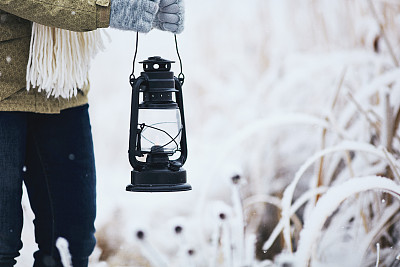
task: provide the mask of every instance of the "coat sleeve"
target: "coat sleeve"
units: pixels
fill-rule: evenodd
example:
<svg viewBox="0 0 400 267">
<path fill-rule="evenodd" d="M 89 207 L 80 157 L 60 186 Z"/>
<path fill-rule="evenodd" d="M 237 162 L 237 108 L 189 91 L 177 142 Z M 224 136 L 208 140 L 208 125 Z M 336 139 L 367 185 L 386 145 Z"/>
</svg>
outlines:
<svg viewBox="0 0 400 267">
<path fill-rule="evenodd" d="M 43 25 L 65 29 L 73 31 L 87 31 L 94 30 L 98 28 L 104 28 L 109 26 L 110 10 L 110 0 L 0 0 L 0 10 L 2 10 L 27 20 L 35 22 Z"/>
</svg>

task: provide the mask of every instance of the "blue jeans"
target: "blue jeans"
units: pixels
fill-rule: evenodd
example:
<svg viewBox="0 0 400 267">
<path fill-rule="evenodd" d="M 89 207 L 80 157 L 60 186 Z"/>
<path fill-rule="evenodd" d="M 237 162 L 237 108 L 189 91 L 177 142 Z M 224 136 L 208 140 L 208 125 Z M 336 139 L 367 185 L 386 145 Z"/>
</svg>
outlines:
<svg viewBox="0 0 400 267">
<path fill-rule="evenodd" d="M 62 237 L 68 241 L 74 267 L 88 266 L 88 258 L 95 246 L 94 223 L 96 212 L 96 183 L 93 146 L 88 110 L 88 105 L 78 107 L 65 110 L 58 114 L 38 114 L 26 112 L 0 112 L 0 267 L 6 267 L 13 266 L 22 246 L 21 235 L 23 217 L 21 205 L 22 189 L 22 182 L 26 185 L 31 207 L 34 213 L 35 239 L 39 249 L 34 255 L 35 260 L 34 267 L 55 266 L 62 266 L 59 253 L 55 245 L 57 238 Z"/>
</svg>

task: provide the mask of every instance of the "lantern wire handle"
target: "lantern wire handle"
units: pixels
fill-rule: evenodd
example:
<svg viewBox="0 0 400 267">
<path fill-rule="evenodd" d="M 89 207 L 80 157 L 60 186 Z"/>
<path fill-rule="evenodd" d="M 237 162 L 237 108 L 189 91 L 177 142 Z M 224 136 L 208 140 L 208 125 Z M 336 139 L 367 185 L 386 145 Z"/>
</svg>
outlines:
<svg viewBox="0 0 400 267">
<path fill-rule="evenodd" d="M 133 65 L 132 72 L 130 76 L 130 83 L 133 84 L 133 82 L 135 79 L 134 71 L 135 69 L 135 64 L 137 53 L 138 48 L 139 32 L 136 32 L 136 38 L 135 51 L 133 61 Z"/>
<path fill-rule="evenodd" d="M 177 55 L 179 60 L 180 66 L 180 72 L 178 76 L 179 82 L 180 80 L 181 85 L 183 85 L 185 77 L 185 75 L 183 73 L 183 69 L 182 62 L 179 52 L 177 38 L 176 34 L 174 34 L 175 43 Z"/>
<path fill-rule="evenodd" d="M 179 60 L 180 68 L 180 72 L 178 76 L 178 80 L 180 81 L 181 85 L 183 85 L 185 79 L 185 75 L 183 73 L 183 66 L 179 51 L 177 38 L 176 34 L 174 34 L 175 44 L 177 55 Z M 139 32 L 136 32 L 136 33 L 135 51 L 133 61 L 132 72 L 130 76 L 130 82 L 132 85 L 135 78 L 134 72 L 135 68 L 135 63 L 137 55 L 139 38 Z"/>
</svg>

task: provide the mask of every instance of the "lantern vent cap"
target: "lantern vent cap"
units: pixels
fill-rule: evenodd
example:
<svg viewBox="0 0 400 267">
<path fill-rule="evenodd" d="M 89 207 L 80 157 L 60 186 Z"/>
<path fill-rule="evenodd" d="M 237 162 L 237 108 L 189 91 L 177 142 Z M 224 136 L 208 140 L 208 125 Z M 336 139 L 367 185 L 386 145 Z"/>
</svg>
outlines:
<svg viewBox="0 0 400 267">
<path fill-rule="evenodd" d="M 163 58 L 159 56 L 152 56 L 147 59 L 140 62 L 139 63 L 143 64 L 143 68 L 145 72 L 167 71 L 170 71 L 171 69 L 171 64 L 176 62 L 174 61 L 168 60 Z"/>
</svg>

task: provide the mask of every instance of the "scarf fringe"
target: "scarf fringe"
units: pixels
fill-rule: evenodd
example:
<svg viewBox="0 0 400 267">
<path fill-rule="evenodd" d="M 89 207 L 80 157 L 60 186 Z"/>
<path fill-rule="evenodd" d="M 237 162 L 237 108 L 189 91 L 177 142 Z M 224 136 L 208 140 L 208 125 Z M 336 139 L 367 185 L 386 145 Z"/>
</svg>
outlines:
<svg viewBox="0 0 400 267">
<path fill-rule="evenodd" d="M 37 88 L 39 92 L 45 91 L 48 97 L 52 96 L 57 97 L 70 98 L 77 95 L 78 89 L 82 88 L 88 84 L 88 77 L 91 60 L 96 55 L 98 51 L 104 50 L 104 44 L 101 31 L 97 30 L 88 32 L 76 32 L 45 26 L 33 22 L 29 58 L 27 68 L 26 82 L 28 91 L 33 87 Z"/>
</svg>

